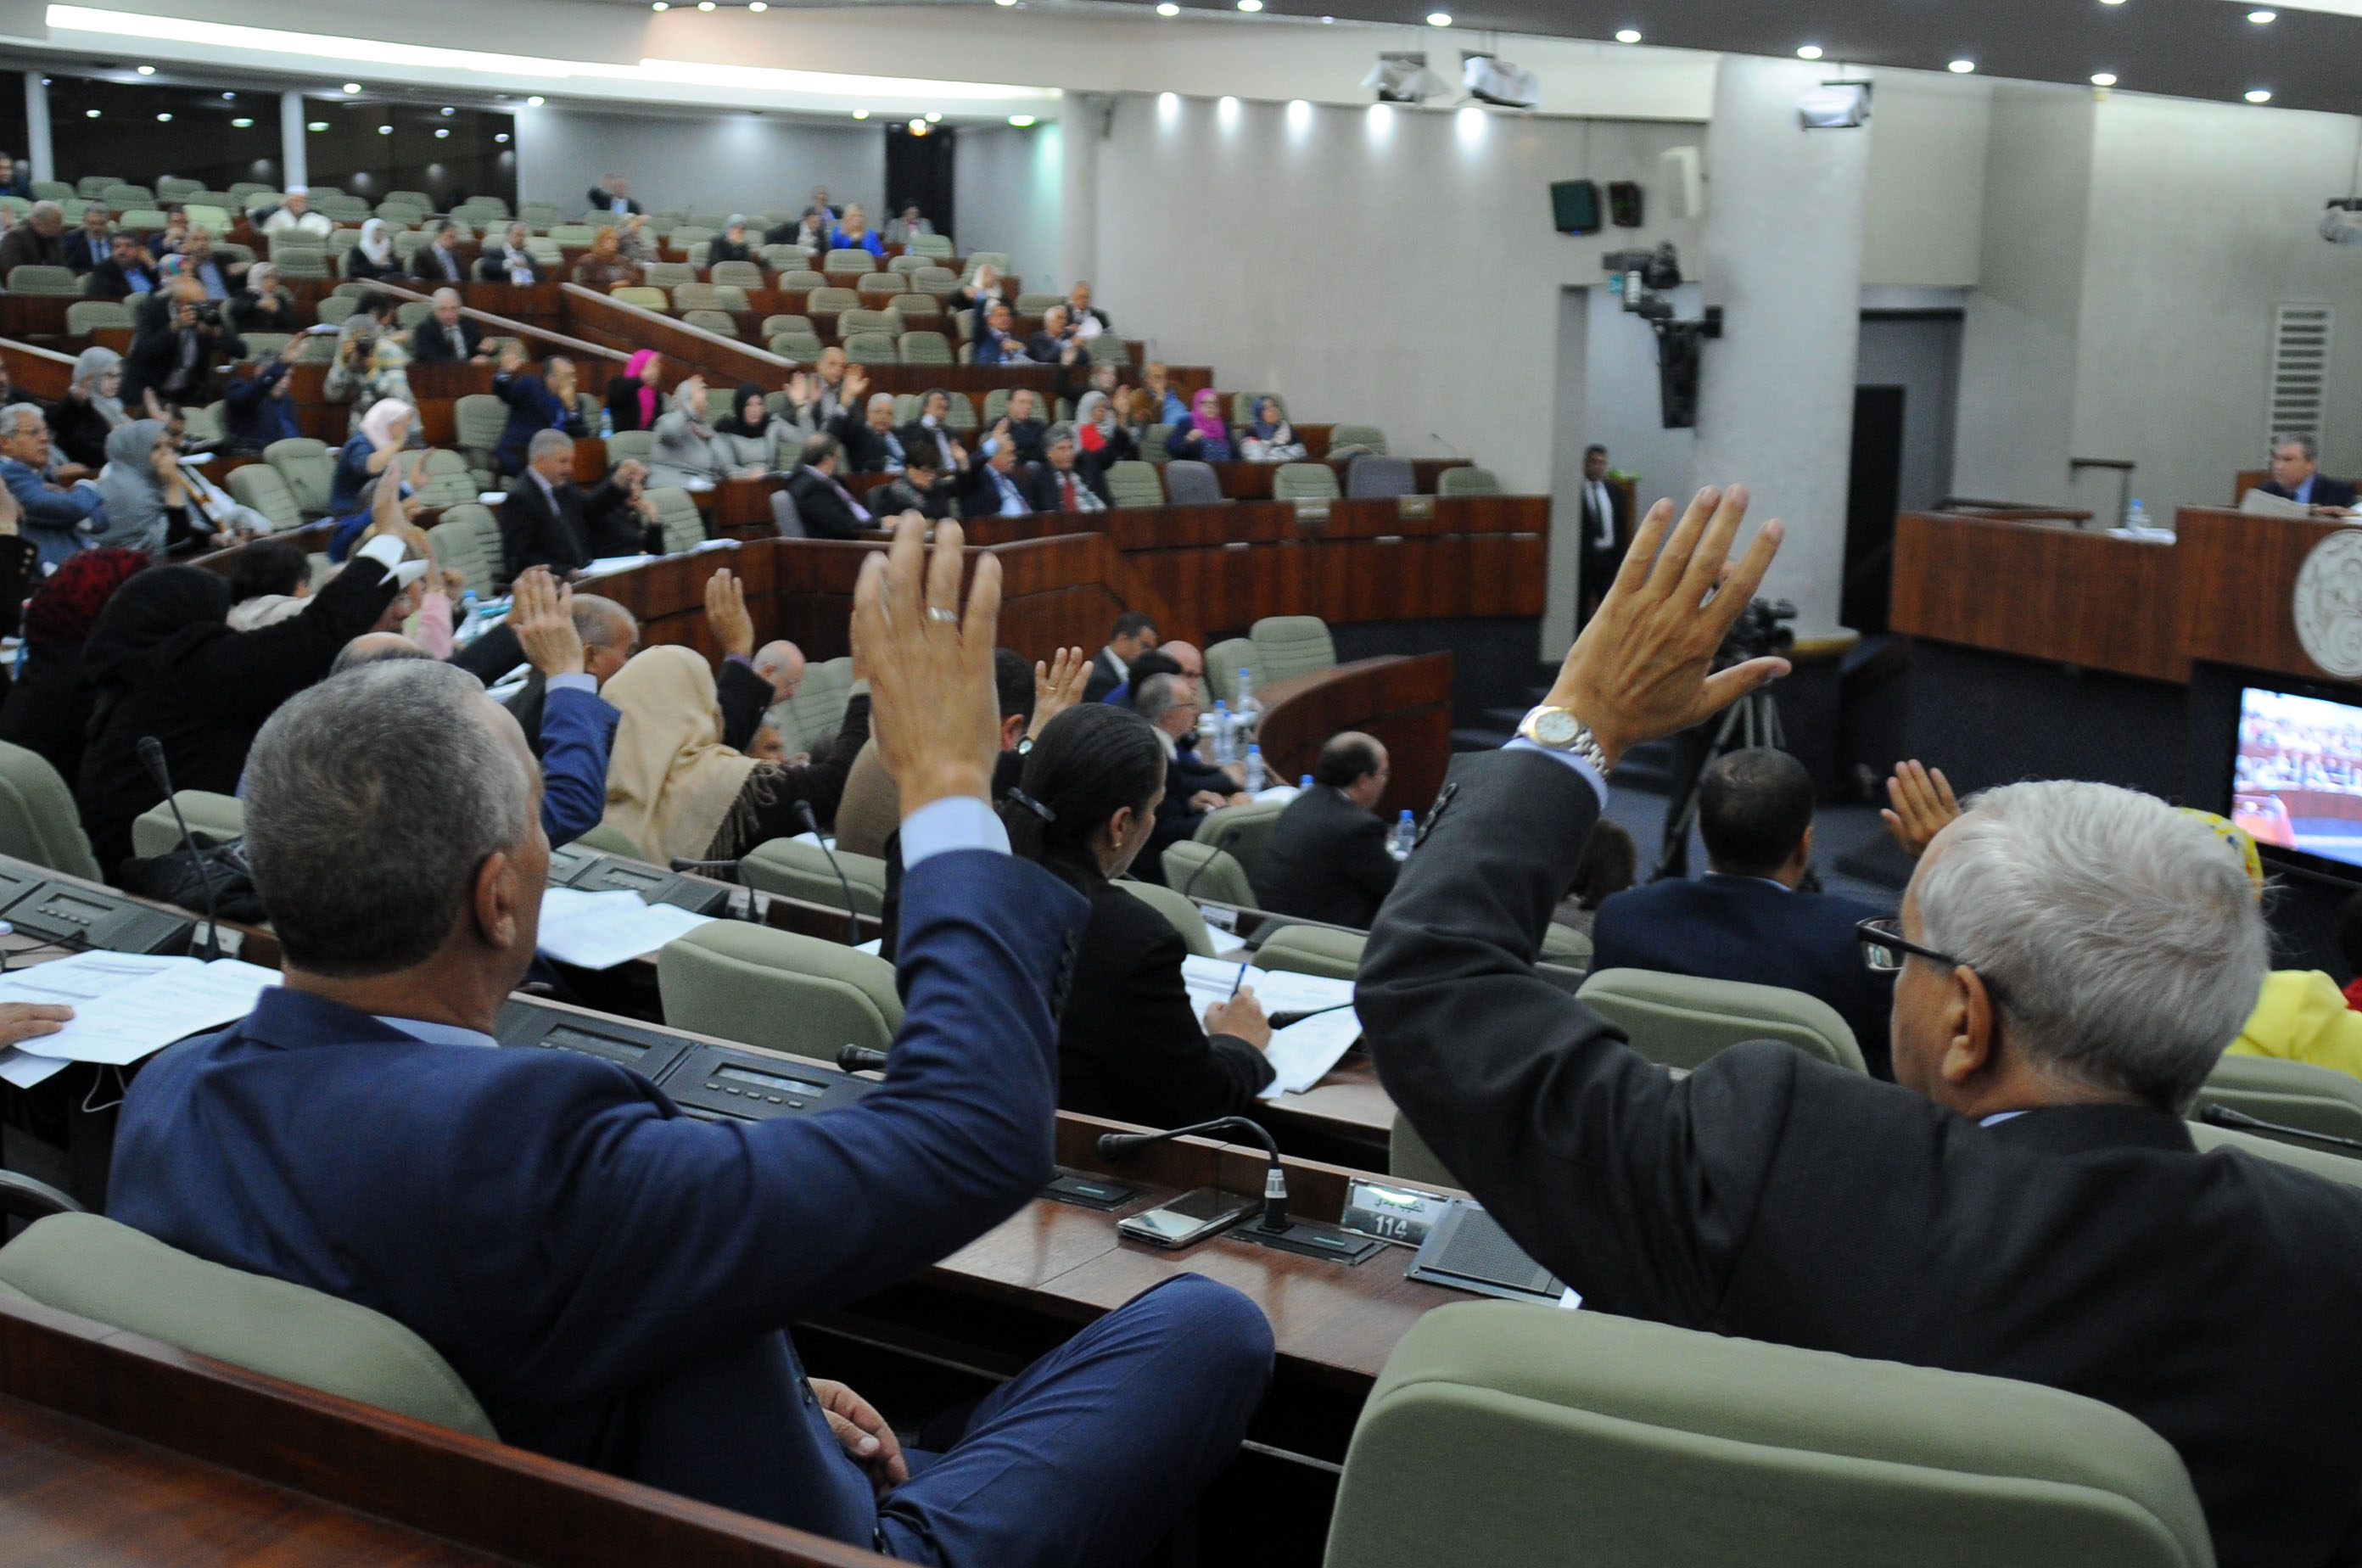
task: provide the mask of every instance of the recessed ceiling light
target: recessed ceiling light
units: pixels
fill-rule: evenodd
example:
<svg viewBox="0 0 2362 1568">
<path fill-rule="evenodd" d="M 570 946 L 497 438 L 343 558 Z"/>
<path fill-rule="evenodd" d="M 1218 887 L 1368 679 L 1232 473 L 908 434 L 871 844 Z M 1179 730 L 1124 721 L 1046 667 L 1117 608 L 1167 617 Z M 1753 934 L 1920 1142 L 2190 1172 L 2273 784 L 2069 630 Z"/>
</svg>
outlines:
<svg viewBox="0 0 2362 1568">
<path fill-rule="evenodd" d="M 96 108 L 90 108 L 85 111 L 86 117 L 94 118 L 101 117 L 101 111 Z"/>
<path fill-rule="evenodd" d="M 906 129 L 913 134 L 922 136 L 926 134 L 926 122 L 921 118 L 914 118 L 907 122 Z"/>
<path fill-rule="evenodd" d="M 2101 3 L 2104 5 L 2114 6 L 2125 4 L 2126 0 L 2101 0 Z"/>
<path fill-rule="evenodd" d="M 495 133 L 494 138 L 495 142 L 504 144 L 510 140 L 509 132 Z"/>
<path fill-rule="evenodd" d="M 1169 17 L 1179 16 L 1180 6 L 1172 0 L 1164 0 L 1155 8 L 1158 16 Z"/>
<path fill-rule="evenodd" d="M 546 100 L 542 95 L 535 94 L 527 96 L 526 102 L 529 106 L 542 106 Z"/>
<path fill-rule="evenodd" d="M 349 82 L 343 84 L 342 91 L 348 95 L 357 94 L 362 91 L 362 84 L 355 82 Z"/>
<path fill-rule="evenodd" d="M 160 112 L 156 116 L 157 121 L 160 123 L 170 123 L 174 116 L 169 112 Z"/>
<path fill-rule="evenodd" d="M 2244 95 L 2246 102 L 2256 105 L 2268 104 L 2272 97 L 2271 92 L 2267 89 L 2257 88 L 2247 91 Z"/>
<path fill-rule="evenodd" d="M 325 132 L 330 128 L 328 123 L 324 121 L 307 122 L 307 130 L 315 133 Z"/>
<path fill-rule="evenodd" d="M 389 124 L 381 124 L 377 129 L 377 134 L 387 136 L 393 134 L 393 127 Z"/>
<path fill-rule="evenodd" d="M 932 124 L 941 123 L 943 116 L 940 111 L 930 111 L 924 116 L 927 123 Z"/>
<path fill-rule="evenodd" d="M 664 12 L 669 9 L 669 0 L 651 0 L 651 9 L 657 12 Z"/>
<path fill-rule="evenodd" d="M 1336 18 L 1332 16 L 1323 16 L 1319 18 L 1323 25 L 1333 25 Z"/>
<path fill-rule="evenodd" d="M 1011 127 L 1019 128 L 1027 128 L 1036 125 L 1036 116 L 1021 114 L 1009 116 L 1008 122 Z"/>
<path fill-rule="evenodd" d="M 224 101 L 229 101 L 234 102 L 236 97 L 235 93 L 229 92 L 225 92 L 220 95 Z"/>
<path fill-rule="evenodd" d="M 230 123 L 234 128 L 250 128 L 254 123 L 251 117 L 241 116 L 233 119 Z"/>
<path fill-rule="evenodd" d="M 1236 0 L 1237 8 L 1243 12 L 1253 13 L 1259 12 L 1264 8 L 1262 0 Z"/>
<path fill-rule="evenodd" d="M 1447 28 L 1452 25 L 1452 17 L 1449 13 L 1440 11 L 1428 13 L 1426 19 L 1429 26 L 1440 28 Z"/>
<path fill-rule="evenodd" d="M 1627 44 L 1636 44 L 1641 42 L 1642 35 L 1638 29 L 1628 28 L 1618 30 L 1614 36 L 1617 41 Z"/>
<path fill-rule="evenodd" d="M 871 111 L 867 109 L 861 109 L 853 112 L 852 117 L 857 120 L 866 120 L 870 117 Z"/>
<path fill-rule="evenodd" d="M 2277 19 L 2277 12 L 2268 9 L 2251 10 L 2247 15 L 2247 18 L 2251 23 L 2258 25 L 2267 25 Z"/>
<path fill-rule="evenodd" d="M 456 113 L 455 108 L 451 106 L 443 106 L 440 110 L 440 114 L 445 116 L 451 116 Z"/>
<path fill-rule="evenodd" d="M 1797 49 L 1795 52 L 1799 58 L 1808 61 L 1816 61 L 1823 58 L 1824 51 L 1821 46 L 1807 44 Z"/>
<path fill-rule="evenodd" d="M 715 9 L 715 0 L 700 0 L 697 8 L 701 12 L 710 13 Z"/>
<path fill-rule="evenodd" d="M 436 138 L 447 138 L 450 134 L 448 127 L 437 127 L 435 132 Z"/>
<path fill-rule="evenodd" d="M 136 67 L 137 74 L 143 76 L 152 76 L 156 74 L 156 67 L 151 64 L 143 64 Z"/>
<path fill-rule="evenodd" d="M 2117 85 L 2118 78 L 2114 72 L 2103 72 L 2093 73 L 2089 80 L 2093 85 L 2104 88 Z"/>
<path fill-rule="evenodd" d="M 1973 72 L 1977 68 L 1974 61 L 1963 58 L 1950 61 L 1948 68 L 1952 73 L 1965 74 Z"/>
<path fill-rule="evenodd" d="M 750 12 L 759 14 L 767 12 L 768 7 L 765 0 L 749 0 L 748 8 Z"/>
<path fill-rule="evenodd" d="M 996 4 L 1005 7 L 1012 6 L 1016 4 L 1016 0 L 996 0 Z"/>
</svg>

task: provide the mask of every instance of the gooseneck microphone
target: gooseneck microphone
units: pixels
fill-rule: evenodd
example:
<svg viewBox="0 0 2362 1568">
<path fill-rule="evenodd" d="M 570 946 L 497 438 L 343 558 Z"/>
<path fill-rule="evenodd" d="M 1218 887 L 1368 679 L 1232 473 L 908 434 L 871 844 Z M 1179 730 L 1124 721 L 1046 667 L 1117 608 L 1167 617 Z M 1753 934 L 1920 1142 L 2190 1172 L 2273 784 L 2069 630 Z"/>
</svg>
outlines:
<svg viewBox="0 0 2362 1568">
<path fill-rule="evenodd" d="M 1352 1008 L 1356 1004 L 1351 1000 L 1316 1009 L 1277 1012 L 1268 1016 L 1267 1022 L 1275 1031 L 1286 1028 L 1309 1018 L 1330 1012 Z"/>
<path fill-rule="evenodd" d="M 158 738 L 152 735 L 140 738 L 136 748 L 151 779 L 161 791 L 178 826 L 182 845 L 191 853 L 205 892 L 207 925 L 206 945 L 208 961 L 218 961 L 222 955 L 219 943 L 216 893 L 210 869 L 187 824 L 174 796 L 163 747 Z"/>
<path fill-rule="evenodd" d="M 840 1048 L 834 1062 L 840 1070 L 849 1073 L 869 1070 L 884 1070 L 889 1062 L 887 1053 L 854 1044 L 847 1044 Z"/>
<path fill-rule="evenodd" d="M 2255 1133 L 2271 1133 L 2362 1152 L 2362 1139 L 2315 1131 L 2262 1120 L 2219 1103 L 2207 1103 L 2200 1109 L 2198 1120 L 2213 1125 Z"/>
<path fill-rule="evenodd" d="M 1234 823 L 1219 834 L 1213 851 L 1193 869 L 1181 889 L 1182 896 L 1188 898 L 1197 881 L 1210 865 L 1215 854 L 1223 854 L 1245 832 L 1245 823 Z"/>
<path fill-rule="evenodd" d="M 743 884 L 742 860 L 736 859 L 704 860 L 681 857 L 671 857 L 667 867 L 673 872 L 700 875 L 726 874 L 713 876 L 713 879 Z"/>
<path fill-rule="evenodd" d="M 831 867 L 837 876 L 844 892 L 848 917 L 848 946 L 860 946 L 858 911 L 849 880 L 817 823 L 815 812 L 808 800 L 799 799 L 795 803 L 796 812 L 820 845 Z"/>
<path fill-rule="evenodd" d="M 1231 1116 L 1162 1132 L 1126 1134 L 1117 1133 L 1101 1134 L 1096 1146 L 1101 1158 L 1114 1160 L 1144 1146 L 1187 1135 L 1198 1135 L 1233 1132 L 1249 1133 L 1267 1153 L 1264 1216 L 1259 1222 L 1263 1230 L 1277 1232 L 1288 1231 L 1286 1178 L 1278 1149 L 1270 1132 L 1250 1118 Z"/>
</svg>

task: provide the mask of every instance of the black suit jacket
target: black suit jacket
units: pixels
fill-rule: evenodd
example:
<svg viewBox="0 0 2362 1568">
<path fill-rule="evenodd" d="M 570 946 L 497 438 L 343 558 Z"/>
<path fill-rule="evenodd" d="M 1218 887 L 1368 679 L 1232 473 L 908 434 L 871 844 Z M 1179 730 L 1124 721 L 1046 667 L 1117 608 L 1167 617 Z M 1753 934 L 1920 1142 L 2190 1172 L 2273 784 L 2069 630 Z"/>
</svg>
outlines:
<svg viewBox="0 0 2362 1568">
<path fill-rule="evenodd" d="M 557 504 L 554 510 L 535 477 L 527 472 L 513 484 L 500 509 L 500 526 L 502 537 L 504 581 L 513 580 L 528 567 L 543 564 L 560 575 L 585 567 L 591 558 L 580 492 L 569 482 L 551 487 Z"/>
<path fill-rule="evenodd" d="M 1339 789 L 1317 784 L 1290 802 L 1275 821 L 1252 877 L 1259 906 L 1266 911 L 1366 930 L 1396 879 L 1400 866 L 1386 850 L 1387 825 L 1380 817 L 1354 803 Z"/>
<path fill-rule="evenodd" d="M 1534 974 L 1539 940 L 1599 813 L 1595 793 L 1569 767 L 1547 755 L 1507 752 L 1460 758 L 1425 838 L 1377 921 L 1358 979 L 1357 1007 L 1384 1083 L 1418 1132 L 1526 1251 L 1584 1295 L 1586 1308 L 1766 1342 L 2046 1384 L 2114 1405 L 2176 1447 L 2200 1496 L 2223 1568 L 2330 1562 L 2362 1495 L 2362 1193 L 2240 1152 L 2195 1153 L 2184 1123 L 2157 1110 L 2107 1104 L 2041 1109 L 1987 1128 L 1888 1085 L 1764 1042 L 1730 1048 L 1683 1080 L 1637 1056 L 1600 1016 Z"/>
<path fill-rule="evenodd" d="M 1067 1110 L 1154 1127 L 1173 1127 L 1253 1110 L 1257 1093 L 1275 1075 L 1263 1053 L 1232 1035 L 1206 1035 L 1182 979 L 1186 944 L 1168 920 L 1139 898 L 1102 878 L 1091 878 L 1091 914 L 1085 929 L 1059 1032 L 1060 1106 Z"/>
<path fill-rule="evenodd" d="M 1102 701 L 1120 685 L 1125 684 L 1125 675 L 1118 670 L 1109 651 L 1103 647 L 1094 657 L 1084 692 L 1084 701 L 1093 702 Z"/>
<path fill-rule="evenodd" d="M 1580 547 L 1585 555 L 1619 559 L 1631 536 L 1630 502 L 1624 488 L 1612 480 L 1602 480 L 1608 499 L 1614 543 L 1605 549 L 1598 545 L 1599 523 L 1587 481 L 1578 492 L 1578 521 L 1580 525 Z M 1597 591 L 1604 593 L 1607 584 L 1596 584 Z"/>
<path fill-rule="evenodd" d="M 474 271 L 477 281 L 490 282 L 506 282 L 510 281 L 506 259 L 505 241 L 497 246 L 488 245 L 478 258 Z M 528 258 L 531 262 L 534 282 L 544 282 L 546 271 L 538 261 Z"/>
<path fill-rule="evenodd" d="M 469 280 L 469 269 L 467 259 L 456 250 L 448 252 L 452 269 L 447 273 L 440 259 L 445 254 L 432 242 L 415 248 L 407 268 L 412 276 L 423 282 L 455 286 Z"/>
<path fill-rule="evenodd" d="M 1227 796 L 1237 791 L 1237 783 L 1213 767 L 1175 757 L 1169 758 L 1165 793 L 1156 809 L 1155 823 L 1149 839 L 1133 864 L 1131 875 L 1143 880 L 1160 883 L 1165 882 L 1162 861 L 1163 851 L 1171 845 L 1192 836 L 1209 812 L 1190 803 L 1194 795 L 1209 790 Z"/>
<path fill-rule="evenodd" d="M 586 204 L 602 217 L 614 216 L 613 205 L 614 199 L 613 193 L 595 184 L 587 191 Z M 638 214 L 643 210 L 635 201 L 626 197 L 624 202 L 625 214 Z"/>
<path fill-rule="evenodd" d="M 1714 875 L 1698 879 L 1670 878 L 1613 895 L 1601 903 L 1594 919 L 1592 972 L 1625 967 L 1783 987 L 1824 999 L 1846 1019 L 1874 1077 L 1892 1078 L 1890 1025 L 1894 984 L 1893 975 L 1870 971 L 1862 962 L 1854 927 L 1861 920 L 1892 912 L 1833 895 L 1791 891 L 1755 878 Z"/>
<path fill-rule="evenodd" d="M 2358 490 L 2355 483 L 2332 478 L 2324 473 L 2315 472 L 2309 504 L 2345 508 L 2356 507 Z M 2268 479 L 2259 488 L 2267 493 L 2287 500 L 2294 500 L 2293 491 Z"/>
<path fill-rule="evenodd" d="M 847 540 L 872 525 L 857 515 L 840 492 L 841 481 L 833 484 L 828 478 L 807 468 L 799 468 L 788 481 L 788 488 L 809 537 Z"/>
<path fill-rule="evenodd" d="M 458 325 L 465 348 L 462 353 L 454 354 L 447 334 L 441 324 L 430 316 L 412 329 L 412 359 L 422 363 L 446 363 L 472 359 L 480 347 L 481 332 L 474 322 L 463 316 Z"/>
<path fill-rule="evenodd" d="M 716 677 L 717 701 L 723 718 L 721 744 L 743 753 L 759 730 L 764 716 L 778 700 L 769 681 L 755 671 L 750 663 L 724 657 Z"/>
<path fill-rule="evenodd" d="M 1043 463 L 1033 468 L 1021 486 L 1035 512 L 1053 513 L 1066 510 L 1061 480 L 1063 477 L 1053 465 Z M 1098 474 L 1087 473 L 1078 462 L 1072 474 L 1078 491 L 1087 491 L 1104 505 L 1109 502 L 1103 480 Z M 1075 510 L 1084 510 L 1079 504 Z"/>
<path fill-rule="evenodd" d="M 78 227 L 64 234 L 61 240 L 62 263 L 77 273 L 87 273 L 111 258 L 111 237 L 105 235 L 94 237 L 85 229 Z"/>
</svg>

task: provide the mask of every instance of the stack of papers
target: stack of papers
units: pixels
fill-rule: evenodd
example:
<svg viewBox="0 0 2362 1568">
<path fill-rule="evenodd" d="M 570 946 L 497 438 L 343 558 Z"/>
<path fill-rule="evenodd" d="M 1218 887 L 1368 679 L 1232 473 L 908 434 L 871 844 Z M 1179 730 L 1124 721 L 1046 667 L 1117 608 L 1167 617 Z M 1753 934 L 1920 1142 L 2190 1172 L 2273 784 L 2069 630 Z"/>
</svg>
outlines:
<svg viewBox="0 0 2362 1568">
<path fill-rule="evenodd" d="M 591 892 L 552 887 L 544 892 L 537 946 L 540 954 L 560 962 L 590 969 L 610 968 L 652 952 L 712 919 L 670 904 L 647 904 L 637 893 L 627 890 Z"/>
<path fill-rule="evenodd" d="M 279 972 L 227 959 L 210 964 L 190 958 L 85 952 L 0 977 L 0 1001 L 70 1005 L 77 1015 L 63 1030 L 0 1051 L 0 1080 L 30 1088 L 75 1060 L 123 1066 L 182 1038 L 228 1024 L 250 1012 L 262 989 L 281 983 Z"/>
<path fill-rule="evenodd" d="M 1207 1008 L 1227 1000 L 1240 984 L 1253 990 L 1265 1014 L 1324 1010 L 1275 1033 L 1265 1054 L 1276 1075 L 1260 1097 L 1268 1100 L 1310 1089 L 1334 1067 L 1363 1032 L 1352 1003 L 1354 990 L 1351 981 L 1263 969 L 1229 961 L 1191 955 L 1184 959 L 1183 973 L 1194 1009 L 1201 1019 Z"/>
<path fill-rule="evenodd" d="M 653 555 L 641 554 L 594 558 L 581 569 L 581 576 L 586 579 L 593 579 L 634 569 L 659 558 Z"/>
<path fill-rule="evenodd" d="M 1299 786 L 1291 784 L 1272 785 L 1256 792 L 1251 797 L 1255 803 L 1286 803 L 1291 801 L 1301 792 Z"/>
</svg>

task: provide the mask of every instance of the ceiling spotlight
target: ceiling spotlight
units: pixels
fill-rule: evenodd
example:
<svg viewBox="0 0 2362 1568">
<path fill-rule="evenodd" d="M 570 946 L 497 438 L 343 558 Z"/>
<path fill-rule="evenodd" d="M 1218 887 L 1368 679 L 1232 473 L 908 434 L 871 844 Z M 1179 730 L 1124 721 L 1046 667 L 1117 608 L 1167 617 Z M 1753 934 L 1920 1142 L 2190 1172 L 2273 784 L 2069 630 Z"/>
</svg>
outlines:
<svg viewBox="0 0 2362 1568">
<path fill-rule="evenodd" d="M 156 67 L 151 64 L 143 64 L 136 67 L 137 74 L 143 76 L 152 76 L 156 74 Z"/>
<path fill-rule="evenodd" d="M 1016 0 L 996 0 L 996 4 L 1004 6 L 1010 6 L 1016 4 Z"/>
<path fill-rule="evenodd" d="M 923 116 L 928 124 L 939 124 L 943 117 L 941 111 L 930 111 Z"/>
<path fill-rule="evenodd" d="M 1336 18 L 1332 16 L 1323 16 L 1319 18 L 1323 25 L 1333 25 Z"/>
<path fill-rule="evenodd" d="M 328 123 L 324 121 L 307 122 L 307 130 L 315 133 L 326 132 L 329 128 Z"/>
<path fill-rule="evenodd" d="M 2114 6 L 2125 4 L 2126 0 L 2101 0 L 2101 3 L 2104 5 Z"/>
<path fill-rule="evenodd" d="M 2096 86 L 2105 88 L 2113 87 L 2117 84 L 2118 78 L 2114 73 L 2103 72 L 2092 74 L 2090 78 L 2091 83 Z"/>
<path fill-rule="evenodd" d="M 1617 41 L 1627 44 L 1639 44 L 1641 40 L 1642 35 L 1638 29 L 1628 28 L 1618 30 L 1614 36 Z"/>
<path fill-rule="evenodd" d="M 760 14 L 765 12 L 768 9 L 766 0 L 749 0 L 748 8 L 750 12 Z"/>
<path fill-rule="evenodd" d="M 864 109 L 853 111 L 852 117 L 857 120 L 866 120 L 870 117 L 871 110 Z"/>
<path fill-rule="evenodd" d="M 254 123 L 253 118 L 243 116 L 233 119 L 230 123 L 234 128 L 250 128 Z"/>
<path fill-rule="evenodd" d="M 225 92 L 220 95 L 224 101 L 229 101 L 234 102 L 236 97 L 235 93 L 229 92 Z"/>
<path fill-rule="evenodd" d="M 1240 11 L 1251 13 L 1260 12 L 1263 8 L 1263 0 L 1236 0 L 1237 7 Z"/>
<path fill-rule="evenodd" d="M 545 103 L 545 98 L 537 94 L 527 97 L 526 102 L 529 106 L 542 106 Z"/>
<path fill-rule="evenodd" d="M 1029 128 L 1036 124 L 1036 116 L 1025 114 L 1020 114 L 1008 116 L 1008 125 L 1017 128 Z"/>
<path fill-rule="evenodd" d="M 2258 9 L 2248 12 L 2247 18 L 2250 22 L 2257 25 L 2267 25 L 2277 19 L 2277 12 L 2268 9 Z"/>
<path fill-rule="evenodd" d="M 447 127 L 437 127 L 434 133 L 436 138 L 447 138 L 451 133 Z"/>
<path fill-rule="evenodd" d="M 343 84 L 342 90 L 345 94 L 349 95 L 357 94 L 362 91 L 362 84 L 355 82 L 348 82 Z"/>
<path fill-rule="evenodd" d="M 1452 17 L 1447 12 L 1436 11 L 1427 14 L 1426 21 L 1430 27 L 1447 28 L 1452 25 Z"/>
<path fill-rule="evenodd" d="M 2268 89 L 2257 88 L 2247 91 L 2244 95 L 2246 102 L 2255 105 L 2262 105 L 2269 102 L 2273 96 Z"/>
<path fill-rule="evenodd" d="M 160 112 L 156 116 L 157 121 L 160 123 L 170 123 L 174 116 L 169 112 Z"/>
<path fill-rule="evenodd" d="M 394 127 L 390 124 L 381 124 L 377 129 L 377 134 L 387 136 L 393 134 Z"/>
<path fill-rule="evenodd" d="M 495 134 L 494 138 L 495 142 L 504 144 L 510 140 L 510 133 L 501 132 Z"/>
<path fill-rule="evenodd" d="M 1800 59 L 1810 61 L 1817 61 L 1823 58 L 1824 50 L 1820 45 L 1807 44 L 1797 49 L 1795 52 Z"/>
<path fill-rule="evenodd" d="M 455 108 L 451 106 L 443 106 L 440 110 L 440 114 L 445 116 L 451 116 L 456 113 Z"/>
<path fill-rule="evenodd" d="M 717 8 L 713 0 L 700 0 L 697 8 L 701 12 L 709 13 Z"/>
<path fill-rule="evenodd" d="M 1951 72 L 1960 74 L 1972 73 L 1977 69 L 1974 61 L 1964 59 L 1956 59 L 1948 62 L 1948 68 Z"/>
<path fill-rule="evenodd" d="M 906 129 L 912 134 L 922 136 L 927 134 L 926 122 L 921 118 L 914 118 L 907 122 Z"/>
<path fill-rule="evenodd" d="M 101 111 L 95 107 L 84 110 L 86 117 L 94 119 L 101 116 Z"/>
<path fill-rule="evenodd" d="M 657 12 L 665 12 L 670 8 L 668 0 L 651 0 L 651 9 Z"/>
<path fill-rule="evenodd" d="M 1178 17 L 1181 7 L 1172 0 L 1164 0 L 1155 7 L 1157 15 L 1166 17 Z"/>
</svg>

